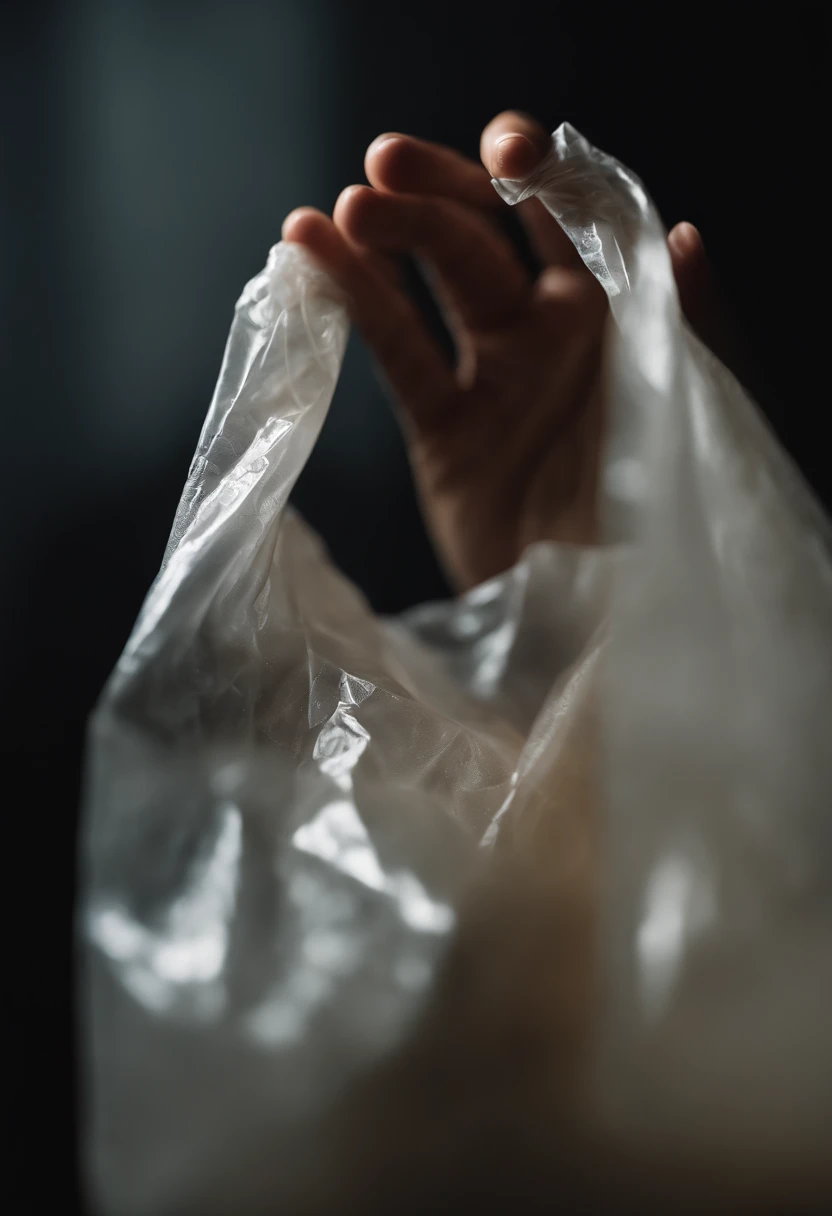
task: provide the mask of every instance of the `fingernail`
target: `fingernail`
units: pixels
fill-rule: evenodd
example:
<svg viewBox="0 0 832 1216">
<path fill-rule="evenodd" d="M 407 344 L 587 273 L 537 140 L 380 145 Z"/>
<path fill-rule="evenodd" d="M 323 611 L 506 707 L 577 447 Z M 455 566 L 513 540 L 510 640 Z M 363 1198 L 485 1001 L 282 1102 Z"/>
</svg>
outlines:
<svg viewBox="0 0 832 1216">
<path fill-rule="evenodd" d="M 527 175 L 534 169 L 540 158 L 538 151 L 528 138 L 518 133 L 506 134 L 498 140 L 495 146 L 497 168 L 500 173 L 504 172 L 516 178 L 521 178 Z"/>
</svg>

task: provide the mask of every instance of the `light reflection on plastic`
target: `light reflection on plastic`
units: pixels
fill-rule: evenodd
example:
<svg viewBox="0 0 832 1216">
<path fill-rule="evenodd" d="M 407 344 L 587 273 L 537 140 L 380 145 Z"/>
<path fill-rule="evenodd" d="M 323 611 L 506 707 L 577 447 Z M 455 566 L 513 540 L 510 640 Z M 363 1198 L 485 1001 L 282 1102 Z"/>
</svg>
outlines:
<svg viewBox="0 0 832 1216">
<path fill-rule="evenodd" d="M 453 630 L 455 638 L 464 639 L 477 637 L 482 631 L 482 624 L 479 618 L 475 612 L 469 609 L 459 613 L 453 620 Z"/>
<path fill-rule="evenodd" d="M 342 892 L 332 891 L 309 875 L 297 872 L 289 878 L 288 894 L 304 925 L 312 918 L 315 927 L 301 930 L 301 953 L 293 958 L 285 975 L 272 984 L 263 999 L 246 1019 L 247 1030 L 254 1041 L 265 1047 L 289 1047 L 300 1041 L 311 1018 L 336 992 L 338 981 L 354 972 L 362 957 L 362 943 L 354 931 L 355 902 Z"/>
<path fill-rule="evenodd" d="M 420 932 L 440 934 L 448 931 L 454 923 L 454 912 L 445 904 L 432 900 L 416 877 L 406 872 L 384 873 L 362 822 L 354 806 L 346 800 L 336 800 L 324 807 L 313 820 L 297 829 L 292 839 L 293 845 L 301 851 L 317 857 L 371 889 L 384 893 L 397 902 L 403 920 L 412 928 Z"/>
<path fill-rule="evenodd" d="M 689 858 L 677 856 L 664 860 L 650 876 L 644 902 L 644 914 L 637 933 L 636 946 L 639 965 L 639 984 L 642 1007 L 647 1021 L 653 1021 L 662 1014 L 682 965 L 684 952 L 692 937 L 714 918 L 715 902 L 709 884 Z"/>
<path fill-rule="evenodd" d="M 482 696 L 493 695 L 500 678 L 505 672 L 512 646 L 516 637 L 516 623 L 509 618 L 489 634 L 478 646 L 479 665 L 472 683 L 477 693 Z"/>
<path fill-rule="evenodd" d="M 340 701 L 330 718 L 323 726 L 315 743 L 313 755 L 322 771 L 332 778 L 342 791 L 347 792 L 352 788 L 352 771 L 369 743 L 369 733 L 355 718 L 344 702 Z"/>
<path fill-rule="evenodd" d="M 236 899 L 242 832 L 240 811 L 234 804 L 228 804 L 223 810 L 221 824 L 212 850 L 180 897 L 172 904 L 163 930 L 149 930 L 121 905 L 113 904 L 92 911 L 90 930 L 92 937 L 105 954 L 120 967 L 122 981 L 142 1003 L 157 1010 L 165 1008 L 173 1002 L 178 989 L 190 985 L 208 985 L 218 978 L 224 965 L 228 944 L 228 925 Z M 202 1003 L 205 1011 L 214 1011 L 217 1001 L 209 997 Z"/>
<path fill-rule="evenodd" d="M 408 872 L 385 873 L 351 797 L 353 789 L 352 774 L 369 741 L 369 734 L 351 711 L 375 691 L 373 684 L 343 673 L 337 705 L 321 729 L 312 752 L 320 770 L 327 775 L 343 796 L 332 800 L 309 821 L 298 828 L 291 839 L 294 849 L 319 859 L 364 887 L 393 899 L 406 926 L 419 933 L 440 935 L 451 929 L 455 918 L 451 908 L 431 899 L 417 878 Z M 289 895 L 303 921 L 311 915 L 316 927 L 301 932 L 302 950 L 282 979 L 273 985 L 260 1005 L 247 1018 L 247 1030 L 254 1040 L 265 1047 L 288 1047 L 299 1044 L 314 1013 L 332 999 L 340 979 L 350 974 L 362 962 L 362 951 L 355 932 L 356 904 L 312 879 L 300 872 L 290 878 Z M 425 961 L 415 957 L 397 964 L 393 977 L 403 989 L 413 991 L 426 985 L 431 970 Z"/>
<path fill-rule="evenodd" d="M 247 1029 L 254 1040 L 264 1046 L 289 1046 L 301 1040 L 308 1021 L 313 1012 L 325 1003 L 335 989 L 333 977 L 326 971 L 312 967 L 298 967 L 292 973 L 285 985 L 279 983 L 275 984 L 262 1003 L 247 1018 Z"/>
<path fill-rule="evenodd" d="M 303 920 L 313 919 L 317 926 L 302 933 L 302 950 L 292 961 L 285 975 L 272 985 L 258 1006 L 246 1017 L 246 1028 L 253 1041 L 266 1048 L 295 1048 L 301 1043 L 313 1018 L 335 999 L 340 985 L 365 962 L 367 943 L 356 931 L 357 904 L 340 893 L 331 891 L 325 882 L 300 873 L 289 879 L 289 896 Z M 435 926 L 437 905 L 427 899 L 419 884 L 404 875 L 399 895 L 407 898 L 411 926 L 429 931 Z M 422 989 L 429 983 L 432 971 L 429 961 L 415 953 L 399 959 L 393 968 L 393 978 L 402 990 L 413 993 Z"/>
</svg>

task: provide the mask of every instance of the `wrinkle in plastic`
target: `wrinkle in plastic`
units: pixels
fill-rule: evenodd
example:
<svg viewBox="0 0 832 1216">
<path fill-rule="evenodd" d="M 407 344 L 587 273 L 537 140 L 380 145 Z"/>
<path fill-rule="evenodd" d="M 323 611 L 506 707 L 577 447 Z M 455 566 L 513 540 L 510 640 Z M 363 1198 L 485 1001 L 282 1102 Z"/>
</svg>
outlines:
<svg viewBox="0 0 832 1216">
<path fill-rule="evenodd" d="M 603 1118 L 632 1137 L 686 1143 L 712 1124 L 741 1150 L 765 1136 L 819 1155 L 830 1112 L 832 1040 L 824 1014 L 832 995 L 829 690 L 832 685 L 830 525 L 738 384 L 683 324 L 660 219 L 637 177 L 565 125 L 555 132 L 549 156 L 529 181 L 493 183 L 510 204 L 536 194 L 556 217 L 608 294 L 611 312 L 604 352 L 609 425 L 602 490 L 606 545 L 588 550 L 535 544 L 512 570 L 451 603 L 424 606 L 395 621 L 380 620 L 329 559 L 287 499 L 319 433 L 337 381 L 349 324 L 336 289 L 298 246 L 279 244 L 238 302 L 222 369 L 159 574 L 91 724 L 81 932 L 85 943 L 90 1180 L 105 1213 L 209 1212 L 205 1190 L 242 1171 L 253 1139 L 284 1145 L 283 1178 L 326 1149 L 318 1122 L 351 1084 L 400 1047 L 431 1003 L 476 877 L 501 848 L 568 801 L 575 729 L 591 710 L 600 734 L 587 753 L 598 804 L 566 808 L 549 880 L 558 886 L 576 817 L 595 816 L 593 969 L 600 978 L 584 1087 Z M 237 1188 L 238 1211 L 260 1209 Z"/>
</svg>

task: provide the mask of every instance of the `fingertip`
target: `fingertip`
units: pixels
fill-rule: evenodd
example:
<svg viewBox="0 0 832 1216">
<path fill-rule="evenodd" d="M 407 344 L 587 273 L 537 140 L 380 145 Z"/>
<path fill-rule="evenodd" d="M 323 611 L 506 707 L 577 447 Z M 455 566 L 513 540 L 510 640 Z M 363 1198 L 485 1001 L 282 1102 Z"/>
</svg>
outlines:
<svg viewBox="0 0 832 1216">
<path fill-rule="evenodd" d="M 407 142 L 406 137 L 396 132 L 388 132 L 380 135 L 373 140 L 366 150 L 364 161 L 364 168 L 369 179 L 373 181 L 378 177 L 386 178 L 395 172 L 396 167 L 401 158 L 402 151 L 406 150 Z"/>
<path fill-rule="evenodd" d="M 391 142 L 405 139 L 407 137 L 399 132 L 390 131 L 382 133 L 373 139 L 368 146 L 367 156 L 378 150 L 385 144 Z"/>
<path fill-rule="evenodd" d="M 482 169 L 453 149 L 408 135 L 390 132 L 377 137 L 369 147 L 365 159 L 365 169 L 369 182 L 382 194 L 410 194 L 425 197 L 453 199 L 477 207 L 500 207 L 501 202 Z"/>
<path fill-rule="evenodd" d="M 304 244 L 310 243 L 320 229 L 320 221 L 325 218 L 322 214 L 312 207 L 297 207 L 284 219 L 281 230 L 282 239 L 288 242 Z"/>
<path fill-rule="evenodd" d="M 343 189 L 339 195 L 335 205 L 335 210 L 352 204 L 354 200 L 372 192 L 372 187 L 362 184 L 351 184 Z"/>
<path fill-rule="evenodd" d="M 505 111 L 493 119 L 485 128 L 482 134 L 480 148 L 481 158 L 492 177 L 504 177 L 520 179 L 529 175 L 544 157 L 549 146 L 549 136 L 539 121 L 520 111 Z"/>
<path fill-rule="evenodd" d="M 491 159 L 491 169 L 493 176 L 512 179 L 521 179 L 527 177 L 534 169 L 541 158 L 539 152 L 527 137 L 518 133 L 512 133 L 503 136 L 496 141 Z"/>
<path fill-rule="evenodd" d="M 346 244 L 328 215 L 311 207 L 302 207 L 296 209 L 287 216 L 282 226 L 282 237 L 284 241 L 301 245 L 318 260 L 331 270 L 338 270 L 342 268 L 346 252 Z"/>
<path fill-rule="evenodd" d="M 668 241 L 673 251 L 685 257 L 692 257 L 697 256 L 704 252 L 704 247 L 701 235 L 696 227 L 688 221 L 682 221 L 673 228 L 668 237 Z"/>
<path fill-rule="evenodd" d="M 370 186 L 355 184 L 345 188 L 338 197 L 333 213 L 333 219 L 337 227 L 351 236 L 357 235 L 361 227 L 363 218 L 375 192 Z"/>
</svg>

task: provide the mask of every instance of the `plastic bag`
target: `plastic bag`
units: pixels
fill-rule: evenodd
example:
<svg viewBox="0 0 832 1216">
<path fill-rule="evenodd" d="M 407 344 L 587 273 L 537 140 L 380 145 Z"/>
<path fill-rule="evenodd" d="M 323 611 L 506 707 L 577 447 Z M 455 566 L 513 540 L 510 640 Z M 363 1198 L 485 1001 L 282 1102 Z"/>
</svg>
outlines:
<svg viewBox="0 0 832 1216">
<path fill-rule="evenodd" d="M 563 125 L 533 179 L 494 184 L 509 203 L 537 193 L 607 290 L 612 312 L 604 349 L 609 425 L 602 493 L 607 544 L 593 551 L 535 544 L 514 569 L 454 602 L 423 607 L 396 621 L 378 620 L 286 503 L 317 436 L 337 381 L 348 325 L 337 291 L 298 247 L 279 244 L 240 299 L 215 393 L 174 525 L 165 561 L 91 724 L 82 908 L 91 1192 L 112 1216 L 417 1209 L 432 1197 L 507 1186 L 518 1203 L 569 1185 L 588 1198 L 602 1177 L 631 1197 L 675 1181 L 676 1195 L 752 1199 L 779 1187 L 827 1182 L 825 1130 L 832 1115 L 832 836 L 828 693 L 832 685 L 830 526 L 738 384 L 683 324 L 661 223 L 638 178 Z"/>
</svg>

